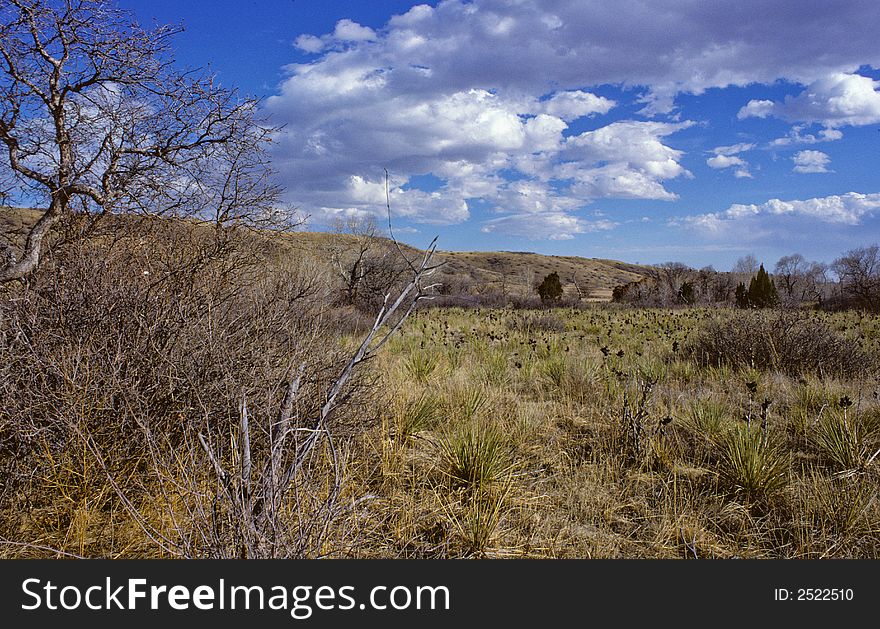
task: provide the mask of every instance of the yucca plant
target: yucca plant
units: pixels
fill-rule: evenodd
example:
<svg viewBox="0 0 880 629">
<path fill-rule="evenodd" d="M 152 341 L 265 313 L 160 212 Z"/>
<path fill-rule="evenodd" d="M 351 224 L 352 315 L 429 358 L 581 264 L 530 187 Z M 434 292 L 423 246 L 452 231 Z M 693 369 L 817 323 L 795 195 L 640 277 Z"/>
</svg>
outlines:
<svg viewBox="0 0 880 629">
<path fill-rule="evenodd" d="M 805 378 L 800 381 L 800 385 L 796 391 L 795 396 L 795 406 L 807 413 L 817 413 L 827 402 L 825 392 L 812 378 L 808 379 Z"/>
<path fill-rule="evenodd" d="M 437 356 L 432 353 L 421 351 L 415 351 L 405 360 L 404 367 L 407 373 L 417 382 L 425 382 L 434 372 L 439 362 Z"/>
<path fill-rule="evenodd" d="M 428 394 L 423 394 L 417 398 L 405 401 L 402 405 L 397 416 L 396 432 L 399 438 L 406 439 L 419 432 L 432 428 L 436 423 L 439 414 L 440 404 L 436 398 Z"/>
<path fill-rule="evenodd" d="M 748 502 L 769 498 L 783 489 L 789 483 L 789 468 L 787 455 L 783 449 L 761 432 L 745 426 L 739 426 L 721 437 L 721 479 L 735 494 L 743 497 Z"/>
<path fill-rule="evenodd" d="M 505 478 L 512 469 L 509 444 L 501 429 L 493 423 L 486 421 L 471 420 L 457 425 L 440 438 L 440 447 L 443 470 L 454 486 L 476 489 L 484 488 Z"/>
<path fill-rule="evenodd" d="M 567 368 L 564 358 L 557 356 L 546 360 L 540 363 L 539 370 L 541 381 L 546 384 L 549 388 L 559 390 L 563 389 L 565 381 Z"/>
<path fill-rule="evenodd" d="M 711 400 L 699 400 L 688 411 L 686 418 L 686 422 L 697 432 L 710 438 L 714 438 L 721 434 L 724 428 L 726 420 L 730 415 L 730 410 L 726 404 Z"/>
<path fill-rule="evenodd" d="M 500 352 L 494 352 L 490 350 L 486 355 L 482 362 L 481 373 L 483 380 L 489 384 L 496 385 L 504 385 L 509 383 L 511 378 L 507 356 Z"/>
<path fill-rule="evenodd" d="M 461 348 L 451 345 L 446 352 L 446 360 L 448 364 L 449 371 L 453 373 L 462 367 L 464 352 Z"/>
<path fill-rule="evenodd" d="M 840 475 L 852 474 L 865 467 L 874 455 L 880 435 L 880 422 L 877 415 L 865 413 L 847 413 L 847 407 L 824 413 L 819 419 L 813 432 L 812 439 L 824 460 L 831 464 Z"/>
<path fill-rule="evenodd" d="M 569 360 L 567 364 L 567 368 L 563 383 L 563 387 L 562 391 L 566 397 L 575 400 L 579 402 L 583 402 L 592 397 L 596 391 L 599 372 L 599 368 L 598 364 L 573 360 Z"/>
<path fill-rule="evenodd" d="M 454 524 L 458 539 L 462 546 L 465 556 L 485 557 L 498 536 L 506 502 L 509 493 L 510 483 L 505 483 L 500 488 L 491 490 L 483 489 L 472 495 L 465 498 L 465 502 L 458 511 L 450 509 L 449 514 Z"/>
<path fill-rule="evenodd" d="M 477 386 L 472 386 L 461 389 L 454 390 L 451 399 L 452 412 L 459 417 L 465 420 L 469 420 L 476 418 L 481 409 L 486 405 L 488 398 L 486 391 L 483 387 Z"/>
</svg>

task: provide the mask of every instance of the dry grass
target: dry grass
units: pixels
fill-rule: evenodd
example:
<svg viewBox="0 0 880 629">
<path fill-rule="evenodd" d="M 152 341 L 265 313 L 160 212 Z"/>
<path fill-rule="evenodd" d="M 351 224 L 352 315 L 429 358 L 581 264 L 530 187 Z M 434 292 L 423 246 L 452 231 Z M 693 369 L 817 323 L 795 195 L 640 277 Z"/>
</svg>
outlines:
<svg viewBox="0 0 880 629">
<path fill-rule="evenodd" d="M 637 310 L 597 307 L 543 311 L 432 309 L 417 312 L 345 393 L 345 402 L 332 417 L 333 441 L 316 450 L 295 480 L 274 548 L 276 556 L 393 557 L 880 557 L 878 379 L 872 363 L 856 364 L 852 370 L 789 370 L 784 363 L 704 360 L 685 349 L 739 313 L 701 310 Z M 53 252 L 44 270 L 27 286 L 5 290 L 0 323 L 0 375 L 5 403 L 0 411 L 0 533 L 3 556 L 166 557 L 183 547 L 189 556 L 239 556 L 247 541 L 234 508 L 215 508 L 223 491 L 242 489 L 242 401 L 247 403 L 255 460 L 271 451 L 271 430 L 293 363 L 308 365 L 295 412 L 306 429 L 338 367 L 363 336 L 363 314 L 327 309 L 331 287 L 319 268 L 268 242 L 226 243 L 229 250 L 206 256 L 216 244 L 193 231 L 186 237 L 162 232 L 145 244 L 130 234 L 94 241 L 83 248 Z M 810 314 L 803 325 L 847 342 L 847 357 L 876 355 L 880 346 L 880 318 L 852 313 Z M 197 439 L 202 433 L 234 480 L 218 478 Z M 322 511 L 337 491 L 332 518 Z"/>
<path fill-rule="evenodd" d="M 793 376 L 777 369 L 701 364 L 682 350 L 724 312 L 696 310 L 555 310 L 552 325 L 531 325 L 545 315 L 508 311 L 451 310 L 421 313 L 401 338 L 391 344 L 382 369 L 384 385 L 393 397 L 400 391 L 432 393 L 444 409 L 435 425 L 394 449 L 395 473 L 382 487 L 388 500 L 376 514 L 379 556 L 674 557 L 877 557 L 880 510 L 876 501 L 878 472 L 874 454 L 877 374 L 841 379 L 819 374 Z M 813 314 L 815 324 L 860 339 L 859 351 L 877 352 L 880 321 L 853 314 Z M 416 384 L 400 368 L 416 353 L 433 353 L 441 362 L 430 381 Z M 838 418 L 842 396 L 860 403 L 859 422 L 849 407 L 848 440 L 827 435 L 830 410 Z M 488 504 L 476 488 L 488 486 L 502 487 Z M 832 452 L 842 450 L 852 457 L 836 462 Z M 398 508 L 404 503 L 409 514 L 404 523 Z"/>
</svg>

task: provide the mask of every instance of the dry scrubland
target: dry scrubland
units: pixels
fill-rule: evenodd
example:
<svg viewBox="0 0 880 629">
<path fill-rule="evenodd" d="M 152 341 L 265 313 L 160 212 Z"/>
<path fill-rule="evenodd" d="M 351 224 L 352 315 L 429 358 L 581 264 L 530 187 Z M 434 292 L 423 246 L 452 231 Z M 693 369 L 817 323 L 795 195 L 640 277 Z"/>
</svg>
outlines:
<svg viewBox="0 0 880 629">
<path fill-rule="evenodd" d="M 365 334 L 370 318 L 349 308 L 331 307 L 334 286 L 325 269 L 291 256 L 289 248 L 270 238 L 148 221 L 115 226 L 102 235 L 64 241 L 77 225 L 62 229 L 43 266 L 26 284 L 4 288 L 0 334 L 0 552 L 3 556 L 216 557 L 262 556 L 351 557 L 877 557 L 879 548 L 878 455 L 880 432 L 876 362 L 880 325 L 877 315 L 731 311 L 722 309 L 637 310 L 596 305 L 586 309 L 520 310 L 422 309 L 357 373 L 330 419 L 328 438 L 304 460 L 271 510 L 256 490 L 271 461 L 272 429 L 292 378 L 302 374 L 293 404 L 293 438 L 301 445 L 339 370 Z"/>
</svg>

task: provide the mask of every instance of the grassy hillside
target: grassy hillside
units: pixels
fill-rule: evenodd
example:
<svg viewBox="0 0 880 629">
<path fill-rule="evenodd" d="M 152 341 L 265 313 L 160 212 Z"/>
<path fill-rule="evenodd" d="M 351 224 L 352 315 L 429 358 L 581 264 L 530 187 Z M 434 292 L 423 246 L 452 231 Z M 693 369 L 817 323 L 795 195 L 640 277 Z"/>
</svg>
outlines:
<svg viewBox="0 0 880 629">
<path fill-rule="evenodd" d="M 610 301 L 613 287 L 643 278 L 645 267 L 618 261 L 570 256 L 552 256 L 529 252 L 466 252 L 440 251 L 436 257 L 446 263 L 444 271 L 446 281 L 452 279 L 487 290 L 523 295 L 532 292 L 535 284 L 548 274 L 556 271 L 559 275 L 566 295 L 577 296 L 589 301 Z M 283 234 L 280 238 L 291 250 L 321 263 L 327 261 L 332 251 L 340 247 L 340 242 L 354 237 L 326 232 L 295 232 Z M 33 210 L 17 208 L 0 208 L 0 233 L 11 234 L 14 240 L 24 239 L 26 228 L 38 219 L 39 213 Z M 409 258 L 418 258 L 422 253 L 414 247 L 402 244 L 402 249 Z"/>
<path fill-rule="evenodd" d="M 23 242 L 26 237 L 28 229 L 36 222 L 41 213 L 36 210 L 25 208 L 13 208 L 0 206 L 0 235 L 7 236 L 14 242 Z"/>
<path fill-rule="evenodd" d="M 590 301 L 609 301 L 614 287 L 620 284 L 636 281 L 644 276 L 644 267 L 618 261 L 570 256 L 554 256 L 528 252 L 472 252 L 438 251 L 437 258 L 445 263 L 444 275 L 478 286 L 484 290 L 505 291 L 512 294 L 526 294 L 533 291 L 533 286 L 549 273 L 558 272 L 566 295 L 579 296 Z M 306 255 L 316 255 L 319 259 L 349 236 L 320 232 L 298 232 L 285 235 L 284 240 L 294 249 Z M 403 244 L 402 249 L 407 256 L 413 258 L 420 256 L 420 250 Z"/>
<path fill-rule="evenodd" d="M 549 273 L 558 272 L 566 295 L 578 296 L 591 301 L 609 301 L 614 286 L 638 280 L 643 276 L 643 267 L 616 261 L 570 256 L 551 256 L 528 252 L 442 252 L 441 256 L 447 261 L 448 266 L 458 274 L 470 276 L 474 281 L 485 283 L 497 290 L 504 288 L 510 292 L 523 294 L 530 291 L 534 285 Z"/>
</svg>

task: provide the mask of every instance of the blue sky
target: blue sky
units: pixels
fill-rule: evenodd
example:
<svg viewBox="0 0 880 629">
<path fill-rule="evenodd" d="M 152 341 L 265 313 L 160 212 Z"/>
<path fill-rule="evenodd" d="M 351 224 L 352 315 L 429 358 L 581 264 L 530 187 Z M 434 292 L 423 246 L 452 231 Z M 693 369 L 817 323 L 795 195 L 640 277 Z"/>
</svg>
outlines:
<svg viewBox="0 0 880 629">
<path fill-rule="evenodd" d="M 441 248 L 460 250 L 523 250 L 650 263 L 673 260 L 725 269 L 750 252 L 771 267 L 780 256 L 798 251 L 811 259 L 829 261 L 847 249 L 880 241 L 880 37 L 880 4 L 873 0 L 724 1 L 448 0 L 442 2 L 270 0 L 256 2 L 119 0 L 143 21 L 183 22 L 187 29 L 176 41 L 177 61 L 188 66 L 210 65 L 224 83 L 265 98 L 265 113 L 284 128 L 273 148 L 273 163 L 286 190 L 284 202 L 309 215 L 311 228 L 319 229 L 341 216 L 384 215 L 383 168 L 390 170 L 395 225 L 402 239 L 419 246 L 439 234 Z"/>
</svg>

